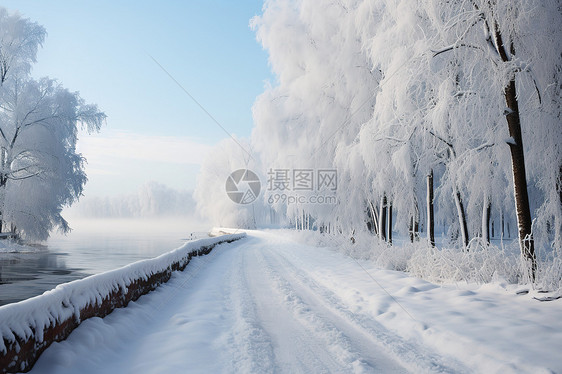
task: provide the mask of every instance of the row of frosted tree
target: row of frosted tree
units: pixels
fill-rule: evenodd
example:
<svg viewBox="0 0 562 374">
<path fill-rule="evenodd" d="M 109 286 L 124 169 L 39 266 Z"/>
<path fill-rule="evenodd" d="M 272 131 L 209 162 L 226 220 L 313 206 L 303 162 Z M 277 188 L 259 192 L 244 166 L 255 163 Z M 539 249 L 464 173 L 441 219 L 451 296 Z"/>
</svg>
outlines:
<svg viewBox="0 0 562 374">
<path fill-rule="evenodd" d="M 191 191 L 179 191 L 157 182 L 151 181 L 142 185 L 136 193 L 109 197 L 86 197 L 82 199 L 80 204 L 73 209 L 75 215 L 82 218 L 138 218 L 183 216 L 192 214 L 195 206 Z"/>
<path fill-rule="evenodd" d="M 534 278 L 537 252 L 555 253 L 560 259 L 562 243 L 562 5 L 558 0 L 533 1 L 459 0 L 269 0 L 264 4 L 263 13 L 250 22 L 270 57 L 270 65 L 277 78 L 256 101 L 253 110 L 255 127 L 249 140 L 224 141 L 203 167 L 196 192 L 200 209 L 215 219 L 217 224 L 244 226 L 273 222 L 340 232 L 348 235 L 365 230 L 391 243 L 393 231 L 412 240 L 425 240 L 432 246 L 438 233 L 448 243 L 469 252 L 476 242 L 485 247 L 491 238 L 516 238 L 530 278 Z M 272 204 L 265 193 L 251 206 L 234 205 L 224 193 L 224 181 L 229 172 L 244 166 L 261 173 L 265 185 L 268 170 L 303 168 L 338 170 L 337 204 Z"/>
<path fill-rule="evenodd" d="M 44 41 L 46 32 L 43 27 L 17 14 L 11 14 L 0 6 L 0 232 L 8 232 L 13 236 L 35 239 L 46 239 L 54 228 L 66 233 L 70 226 L 61 214 L 63 207 L 70 205 L 79 198 L 87 179 L 84 170 L 84 159 L 76 150 L 77 133 L 80 127 L 97 132 L 106 117 L 96 106 L 86 104 L 77 92 L 72 92 L 64 88 L 55 80 L 48 78 L 35 79 L 30 74 L 38 49 Z"/>
</svg>

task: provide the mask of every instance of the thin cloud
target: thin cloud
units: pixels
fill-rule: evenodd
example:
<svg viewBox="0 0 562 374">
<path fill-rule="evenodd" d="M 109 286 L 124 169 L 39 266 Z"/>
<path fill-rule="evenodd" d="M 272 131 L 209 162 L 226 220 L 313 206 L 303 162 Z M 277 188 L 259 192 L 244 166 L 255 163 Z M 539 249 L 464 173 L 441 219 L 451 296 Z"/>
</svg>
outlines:
<svg viewBox="0 0 562 374">
<path fill-rule="evenodd" d="M 153 136 L 123 131 L 110 131 L 105 134 L 86 135 L 80 138 L 78 144 L 78 149 L 88 161 L 89 165 L 99 173 L 106 168 L 101 165 L 111 165 L 118 159 L 146 161 L 179 164 L 200 165 L 213 146 L 199 143 L 194 139 L 189 137 L 165 136 Z M 112 173 L 106 169 L 105 173 Z"/>
</svg>

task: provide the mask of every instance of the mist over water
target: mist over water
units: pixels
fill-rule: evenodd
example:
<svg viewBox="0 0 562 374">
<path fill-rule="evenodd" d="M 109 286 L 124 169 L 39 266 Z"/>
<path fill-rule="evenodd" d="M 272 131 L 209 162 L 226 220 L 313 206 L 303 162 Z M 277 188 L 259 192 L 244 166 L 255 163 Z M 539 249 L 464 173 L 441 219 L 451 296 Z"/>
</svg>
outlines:
<svg viewBox="0 0 562 374">
<path fill-rule="evenodd" d="M 194 216 L 167 216 L 137 219 L 123 218 L 69 219 L 73 231 L 66 236 L 56 233 L 46 242 L 30 247 L 28 251 L 13 253 L 3 253 L 0 257 L 0 305 L 23 300 L 40 294 L 55 287 L 59 284 L 117 268 L 142 259 L 152 258 L 179 247 L 187 241 L 207 236 L 210 225 Z"/>
<path fill-rule="evenodd" d="M 69 263 L 94 272 L 106 271 L 112 268 L 125 265 L 136 259 L 153 257 L 178 247 L 186 241 L 197 237 L 206 236 L 210 228 L 208 224 L 191 217 L 180 216 L 176 217 L 159 217 L 140 219 L 84 219 L 72 221 L 73 231 L 67 235 L 54 234 L 47 242 L 48 249 L 62 249 L 70 251 L 77 256 L 73 259 L 69 259 Z M 89 253 L 97 257 L 89 258 L 87 263 L 78 262 Z"/>
</svg>

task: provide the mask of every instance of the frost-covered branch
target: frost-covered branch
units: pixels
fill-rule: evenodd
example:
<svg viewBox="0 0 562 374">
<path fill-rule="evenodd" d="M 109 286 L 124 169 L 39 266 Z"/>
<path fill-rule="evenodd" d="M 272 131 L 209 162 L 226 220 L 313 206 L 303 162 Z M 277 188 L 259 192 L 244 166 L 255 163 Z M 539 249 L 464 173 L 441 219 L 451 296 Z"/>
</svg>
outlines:
<svg viewBox="0 0 562 374">
<path fill-rule="evenodd" d="M 485 143 L 475 148 L 474 151 L 478 152 L 495 146 L 495 143 Z"/>
<path fill-rule="evenodd" d="M 464 43 L 457 43 L 459 44 L 454 44 L 443 48 L 438 50 L 431 50 L 432 54 L 433 52 L 433 57 L 435 57 L 443 53 L 462 47 L 470 48 L 474 49 L 483 50 L 478 46 L 472 45 Z"/>
<path fill-rule="evenodd" d="M 33 173 L 23 176 L 17 176 L 13 173 L 8 174 L 9 179 L 11 179 L 15 181 L 20 181 L 24 180 L 38 176 L 44 172 L 40 170 Z"/>
<path fill-rule="evenodd" d="M 428 133 L 435 137 L 435 138 L 439 140 L 447 146 L 454 157 L 456 157 L 455 149 L 454 148 L 453 144 L 446 140 L 440 136 L 436 134 L 431 130 L 429 130 Z"/>
</svg>

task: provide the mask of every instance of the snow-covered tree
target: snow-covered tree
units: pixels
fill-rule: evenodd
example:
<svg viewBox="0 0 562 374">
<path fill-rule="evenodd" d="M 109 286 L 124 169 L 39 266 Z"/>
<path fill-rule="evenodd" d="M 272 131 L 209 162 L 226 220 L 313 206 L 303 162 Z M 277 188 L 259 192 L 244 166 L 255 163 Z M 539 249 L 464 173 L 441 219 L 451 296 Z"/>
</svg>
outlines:
<svg viewBox="0 0 562 374">
<path fill-rule="evenodd" d="M 263 223 L 265 211 L 258 198 L 253 204 L 241 204 L 232 200 L 227 193 L 226 183 L 230 175 L 235 171 L 247 169 L 257 172 L 260 168 L 252 157 L 251 149 L 247 141 L 240 139 L 226 139 L 221 142 L 211 151 L 212 157 L 207 158 L 203 164 L 201 171 L 198 177 L 194 196 L 197 202 L 197 208 L 201 215 L 208 218 L 217 225 L 225 227 L 255 228 L 257 222 Z M 242 182 L 241 190 L 247 187 Z M 263 181 L 263 176 L 259 177 Z"/>
<path fill-rule="evenodd" d="M 195 202 L 192 195 L 192 191 L 182 190 L 178 190 L 154 181 L 149 181 L 141 186 L 136 193 L 107 197 L 88 196 L 81 199 L 79 204 L 69 211 L 70 216 L 82 218 L 138 218 L 155 217 L 178 216 L 189 216 L 193 214 L 195 207 Z"/>
<path fill-rule="evenodd" d="M 535 247 L 551 256 L 562 256 L 562 88 L 562 18 L 558 0 L 540 2 L 481 0 L 396 0 L 388 1 L 354 0 L 270 0 L 265 3 L 263 13 L 251 21 L 258 39 L 269 53 L 271 67 L 277 78 L 256 101 L 253 108 L 255 127 L 251 139 L 257 162 L 266 168 L 336 168 L 338 173 L 338 203 L 331 206 L 273 205 L 282 222 L 308 221 L 314 224 L 300 227 L 331 227 L 342 233 L 368 231 L 379 239 L 390 241 L 393 231 L 398 231 L 415 241 L 425 231 L 430 245 L 435 245 L 435 226 L 446 232 L 446 244 L 466 251 L 488 248 L 492 237 L 505 239 L 516 220 L 524 267 L 529 280 L 535 276 Z M 225 206 L 222 215 L 235 214 L 232 206 Z"/>
<path fill-rule="evenodd" d="M 38 48 L 42 45 L 46 32 L 42 26 L 21 17 L 17 14 L 13 15 L 9 14 L 5 8 L 0 8 L 0 87 L 12 75 L 25 73 L 29 72 L 32 63 L 36 61 L 36 56 Z"/>
<path fill-rule="evenodd" d="M 540 150 L 526 146 L 526 141 L 535 142 L 538 134 L 551 134 L 557 143 L 551 144 L 552 138 L 539 136 L 539 141 L 547 143 L 554 166 L 545 168 L 544 160 L 536 165 L 543 177 L 559 174 L 557 167 L 560 163 L 560 108 L 547 107 L 555 99 L 548 87 L 559 86 L 560 46 L 561 19 L 559 1 L 532 2 L 516 1 L 507 2 L 483 0 L 466 1 L 441 1 L 429 0 L 424 2 L 438 35 L 436 39 L 441 45 L 434 52 L 435 58 L 444 58 L 457 67 L 454 73 L 459 87 L 458 93 L 465 97 L 469 95 L 478 99 L 462 110 L 468 114 L 454 117 L 472 122 L 471 127 L 477 129 L 483 142 L 492 142 L 499 147 L 506 144 L 510 151 L 515 208 L 517 218 L 521 253 L 530 263 L 531 277 L 534 277 L 535 255 L 531 208 L 527 186 L 528 176 L 525 156 Z M 547 118 L 540 112 L 545 112 L 558 117 L 558 121 Z M 530 117 L 531 112 L 538 115 L 534 118 Z M 548 103 L 542 103 L 548 96 Z"/>
<path fill-rule="evenodd" d="M 47 78 L 36 80 L 29 76 L 29 64 L 34 61 L 37 48 L 43 40 L 44 29 L 31 22 L 16 15 L 8 16 L 4 10 L 0 10 L 0 29 L 2 33 L 0 44 L 2 71 L 2 85 L 0 89 L 0 228 L 9 229 L 26 238 L 46 239 L 55 227 L 66 233 L 70 227 L 61 215 L 62 208 L 71 204 L 79 198 L 87 179 L 84 170 L 84 159 L 76 150 L 77 132 L 82 127 L 90 132 L 99 130 L 106 116 L 94 105 L 87 105 L 77 92 L 70 92 L 54 80 Z"/>
</svg>

